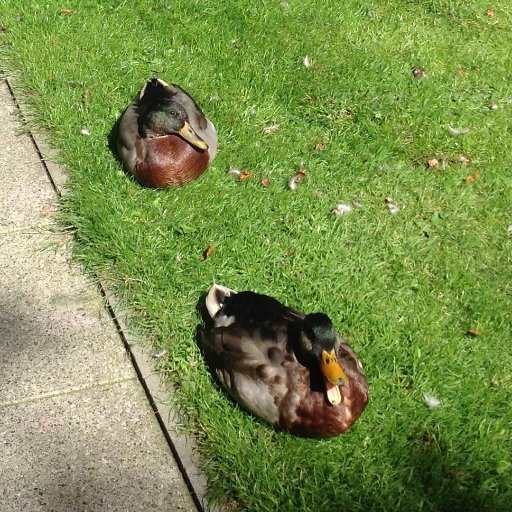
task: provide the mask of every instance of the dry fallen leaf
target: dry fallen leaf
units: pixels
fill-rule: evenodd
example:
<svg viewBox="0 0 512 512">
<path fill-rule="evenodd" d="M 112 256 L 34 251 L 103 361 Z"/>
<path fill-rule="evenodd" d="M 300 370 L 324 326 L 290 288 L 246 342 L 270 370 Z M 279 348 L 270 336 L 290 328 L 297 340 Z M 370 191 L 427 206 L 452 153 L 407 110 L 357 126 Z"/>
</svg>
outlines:
<svg viewBox="0 0 512 512">
<path fill-rule="evenodd" d="M 321 151 L 325 149 L 325 143 L 321 141 L 320 141 L 316 143 L 315 148 L 317 150 Z"/>
<path fill-rule="evenodd" d="M 478 170 L 475 174 L 471 175 L 465 177 L 463 181 L 466 183 L 470 183 L 480 178 L 481 174 Z"/>
<path fill-rule="evenodd" d="M 65 8 L 60 8 L 59 11 L 60 14 L 62 14 L 70 16 L 75 12 L 71 9 Z"/>
<path fill-rule="evenodd" d="M 490 8 L 486 10 L 486 15 L 491 17 L 495 15 L 495 9 Z"/>
<path fill-rule="evenodd" d="M 296 190 L 298 185 L 306 175 L 306 169 L 304 168 L 300 168 L 290 179 L 288 183 L 289 188 L 292 190 Z"/>
<path fill-rule="evenodd" d="M 248 169 L 244 169 L 240 174 L 239 177 L 239 181 L 245 181 L 249 179 L 252 175 Z"/>
<path fill-rule="evenodd" d="M 467 73 L 465 69 L 463 68 L 458 68 L 456 72 L 457 75 L 463 77 L 461 76 L 465 76 Z"/>
<path fill-rule="evenodd" d="M 215 244 L 211 244 L 203 253 L 200 259 L 202 260 L 200 261 L 204 261 L 208 258 L 209 258 L 212 253 L 216 247 L 217 244 L 213 243 Z"/>
<path fill-rule="evenodd" d="M 427 77 L 427 73 L 422 69 L 417 67 L 413 67 L 412 70 L 413 77 L 416 79 L 422 79 Z"/>
<path fill-rule="evenodd" d="M 270 183 L 268 179 L 267 178 L 263 178 L 261 181 L 261 185 L 266 188 L 269 187 Z"/>
<path fill-rule="evenodd" d="M 434 168 L 438 168 L 439 166 L 439 161 L 437 158 L 433 157 L 433 158 L 428 159 L 426 163 L 427 167 Z"/>
<path fill-rule="evenodd" d="M 474 337 L 477 337 L 481 335 L 481 333 L 478 328 L 474 327 L 470 327 L 466 332 L 466 335 Z"/>
</svg>

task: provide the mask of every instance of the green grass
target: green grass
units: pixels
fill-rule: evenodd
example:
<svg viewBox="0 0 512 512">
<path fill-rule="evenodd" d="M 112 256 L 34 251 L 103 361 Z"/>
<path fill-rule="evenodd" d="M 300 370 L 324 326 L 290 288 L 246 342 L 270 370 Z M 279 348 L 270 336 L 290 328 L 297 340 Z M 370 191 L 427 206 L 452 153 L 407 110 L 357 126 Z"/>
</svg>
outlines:
<svg viewBox="0 0 512 512">
<path fill-rule="evenodd" d="M 181 407 L 199 438 L 212 498 L 238 502 L 242 510 L 387 511 L 506 511 L 512 501 L 512 353 L 511 349 L 512 247 L 512 84 L 512 15 L 508 1 L 401 0 L 394 2 L 233 1 L 107 1 L 31 2 L 29 7 L 12 0 L 0 2 L 4 71 L 18 71 L 18 88 L 24 90 L 36 124 L 45 128 L 69 170 L 73 189 L 62 202 L 65 221 L 76 230 L 75 257 L 88 269 L 109 282 L 133 313 L 133 328 L 143 331 L 153 346 L 170 350 L 159 370 L 179 386 Z M 250 289 L 269 294 L 304 311 L 326 311 L 363 360 L 371 388 L 370 405 L 350 432 L 332 440 L 304 440 L 274 431 L 234 406 L 208 375 L 195 342 L 198 299 L 214 281 L 236 289 Z M 180 190 L 158 191 L 141 189 L 125 174 L 108 149 L 107 138 L 116 119 L 147 78 L 155 75 L 189 89 L 218 128 L 220 151 L 210 170 L 199 180 Z M 358 197 L 364 207 L 338 219 L 329 214 L 334 206 Z M 303 164 L 309 172 L 297 191 L 287 190 L 286 181 Z M 225 173 L 232 166 L 251 169 L 252 179 L 239 184 Z M 384 198 L 390 196 L 404 207 L 395 215 L 388 214 Z M 439 408 L 428 409 L 422 394 L 431 392 L 443 402 Z M 425 69 L 427 78 L 415 81 L 411 72 L 413 65 Z M 200 261 L 201 253 L 212 243 L 219 244 L 208 260 Z M 471 128 L 465 136 L 452 136 L 447 127 Z M 441 163 L 440 169 L 427 169 L 424 161 L 435 156 Z M 473 339 L 465 334 L 469 327 L 477 327 L 482 335 Z M 481 177 L 470 184 L 462 180 L 478 171 Z M 279 124 L 276 132 L 265 135 L 264 126 Z M 469 157 L 469 166 L 458 162 L 459 153 Z M 71 16 L 59 13 L 61 6 L 74 10 Z M 307 70 L 302 63 L 307 54 L 313 65 Z M 83 126 L 92 133 L 88 138 L 78 134 Z M 270 179 L 269 189 L 259 185 L 262 178 Z M 323 152 L 314 148 L 318 141 L 326 143 Z"/>
</svg>

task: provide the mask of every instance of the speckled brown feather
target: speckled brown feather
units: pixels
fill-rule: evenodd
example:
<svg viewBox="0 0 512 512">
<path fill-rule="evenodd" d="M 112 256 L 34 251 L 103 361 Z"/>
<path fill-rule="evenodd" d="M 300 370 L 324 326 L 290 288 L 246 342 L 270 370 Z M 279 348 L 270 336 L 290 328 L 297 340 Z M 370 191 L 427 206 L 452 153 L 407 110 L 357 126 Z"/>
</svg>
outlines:
<svg viewBox="0 0 512 512">
<path fill-rule="evenodd" d="M 200 150 L 191 145 L 178 136 L 173 135 L 144 139 L 144 151 L 137 152 L 144 157 L 136 161 L 135 165 L 134 176 L 141 185 L 148 187 L 161 188 L 181 186 L 197 178 L 206 171 L 209 164 L 208 152 Z"/>
</svg>

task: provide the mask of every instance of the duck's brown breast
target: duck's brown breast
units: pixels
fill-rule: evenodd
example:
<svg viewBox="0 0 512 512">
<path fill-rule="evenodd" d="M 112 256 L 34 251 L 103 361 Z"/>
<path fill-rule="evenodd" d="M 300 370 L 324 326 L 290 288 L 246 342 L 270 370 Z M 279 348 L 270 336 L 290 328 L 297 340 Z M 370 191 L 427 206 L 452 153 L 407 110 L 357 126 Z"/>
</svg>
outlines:
<svg viewBox="0 0 512 512">
<path fill-rule="evenodd" d="M 361 389 L 354 384 L 354 388 L 342 388 L 342 403 L 334 406 L 327 403 L 324 393 L 308 389 L 302 399 L 297 405 L 295 412 L 295 421 L 288 423 L 281 417 L 280 426 L 297 435 L 308 437 L 329 437 L 338 435 L 349 429 L 366 407 L 368 400 L 368 395 L 366 390 Z"/>
<path fill-rule="evenodd" d="M 175 134 L 161 137 L 149 138 L 141 141 L 145 146 L 145 157 L 135 165 L 135 178 L 142 186 L 157 188 L 177 187 L 185 184 L 199 177 L 207 169 L 209 162 L 208 151 L 200 150 L 194 147 Z"/>
</svg>

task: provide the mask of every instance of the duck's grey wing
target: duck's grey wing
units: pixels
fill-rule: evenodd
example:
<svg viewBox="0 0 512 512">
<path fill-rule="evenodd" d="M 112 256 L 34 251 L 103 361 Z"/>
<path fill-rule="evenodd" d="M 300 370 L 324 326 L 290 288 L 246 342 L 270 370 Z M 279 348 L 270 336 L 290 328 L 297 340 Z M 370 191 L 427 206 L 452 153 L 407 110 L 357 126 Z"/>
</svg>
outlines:
<svg viewBox="0 0 512 512">
<path fill-rule="evenodd" d="M 288 379 L 287 368 L 290 364 L 294 364 L 294 357 L 278 345 L 275 340 L 265 338 L 258 332 L 249 332 L 235 325 L 225 327 L 217 327 L 203 334 L 202 345 L 207 361 L 221 383 L 230 395 L 245 408 L 266 421 L 273 424 L 277 424 L 280 417 L 279 405 L 288 392 L 287 383 Z"/>
<path fill-rule="evenodd" d="M 145 151 L 144 147 L 141 143 L 138 127 L 138 108 L 137 98 L 128 106 L 119 122 L 118 129 L 117 145 L 118 153 L 128 171 L 134 172 L 137 161 L 141 157 Z"/>
</svg>

